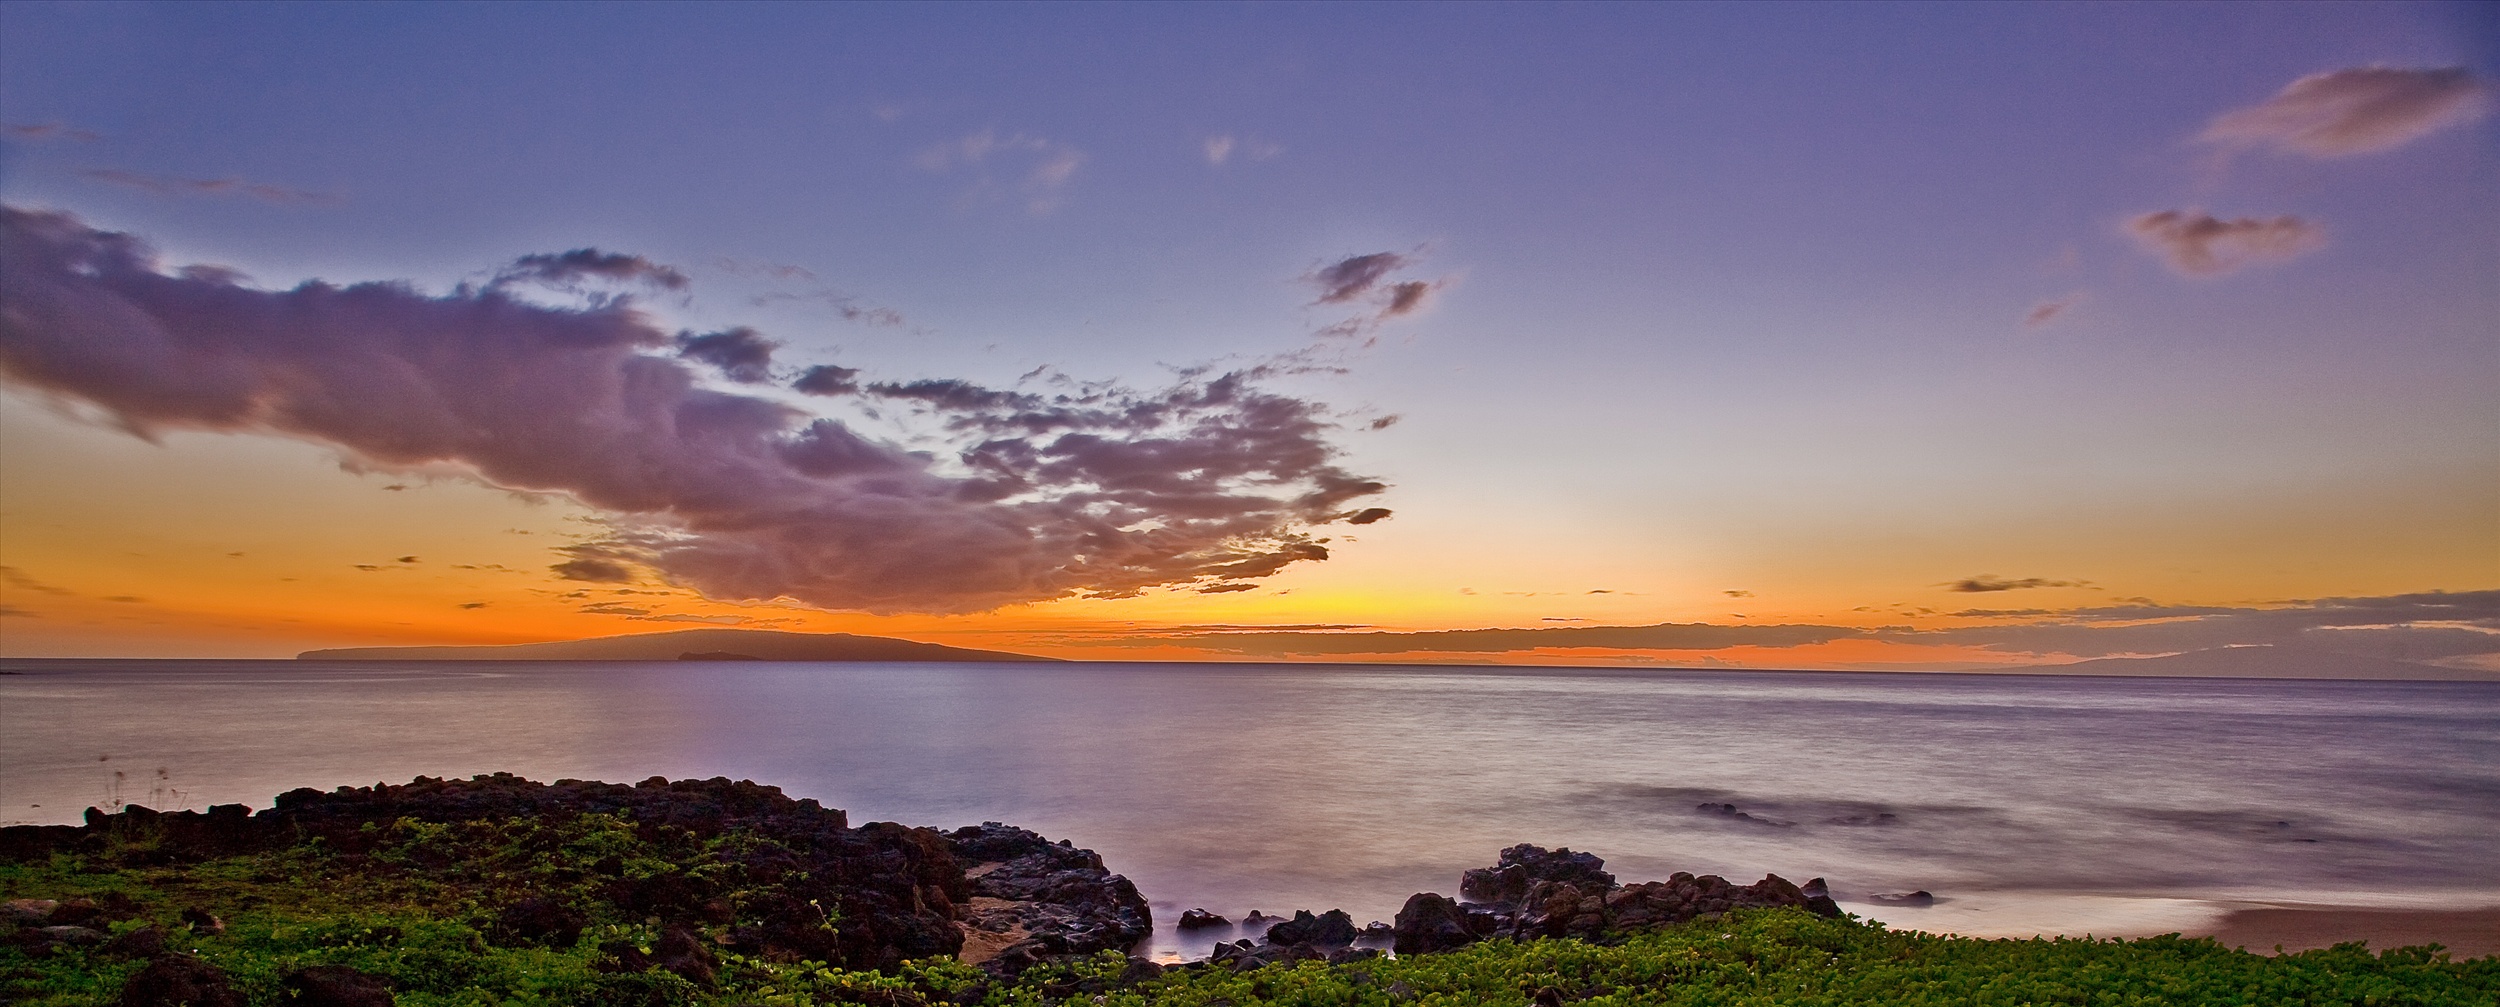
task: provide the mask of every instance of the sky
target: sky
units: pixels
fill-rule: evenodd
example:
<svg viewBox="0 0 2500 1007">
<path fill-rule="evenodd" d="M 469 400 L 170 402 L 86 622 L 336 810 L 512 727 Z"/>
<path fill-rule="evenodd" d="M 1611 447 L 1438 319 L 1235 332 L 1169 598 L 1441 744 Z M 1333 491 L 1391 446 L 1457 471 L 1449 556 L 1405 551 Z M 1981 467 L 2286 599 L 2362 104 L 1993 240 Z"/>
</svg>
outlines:
<svg viewBox="0 0 2500 1007">
<path fill-rule="evenodd" d="M 0 655 L 278 657 L 317 647 L 515 643 L 707 626 L 866 633 L 1082 659 L 1403 660 L 1955 670 L 2263 644 L 2500 669 L 2500 18 L 2490 5 L 1029 5 L 19 4 L 0 13 Z"/>
</svg>

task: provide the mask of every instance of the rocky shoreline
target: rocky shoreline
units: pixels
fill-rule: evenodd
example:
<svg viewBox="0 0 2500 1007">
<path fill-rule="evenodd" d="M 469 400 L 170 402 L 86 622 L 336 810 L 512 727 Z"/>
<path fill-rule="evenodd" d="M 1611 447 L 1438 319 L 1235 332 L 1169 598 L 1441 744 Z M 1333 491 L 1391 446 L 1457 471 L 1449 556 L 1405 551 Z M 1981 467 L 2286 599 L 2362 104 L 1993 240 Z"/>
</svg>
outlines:
<svg viewBox="0 0 2500 1007">
<path fill-rule="evenodd" d="M 633 785 L 567 780 L 545 784 L 501 773 L 464 780 L 420 778 L 403 785 L 291 791 L 257 814 L 238 804 L 168 814 L 131 806 L 111 815 L 90 808 L 84 825 L 0 828 L 0 862 L 37 863 L 68 853 L 120 866 L 166 868 L 278 850 L 313 849 L 340 871 L 380 878 L 459 874 L 465 858 L 517 855 L 457 845 L 458 831 L 486 829 L 504 842 L 520 827 L 527 847 L 597 839 L 529 838 L 534 823 L 593 822 L 688 856 L 689 870 L 583 854 L 526 865 L 535 881 L 481 890 L 486 938 L 495 944 L 574 948 L 594 918 L 644 920 L 655 939 L 600 942 L 597 969 L 624 975 L 661 970 L 702 986 L 712 983 L 723 954 L 890 972 L 906 961 L 953 957 L 1003 981 L 1035 968 L 1138 947 L 1154 930 L 1147 900 L 1094 852 L 995 821 L 948 832 L 887 822 L 851 826 L 845 813 L 749 781 L 649 779 Z M 1446 951 L 1491 938 L 1591 938 L 1745 908 L 1789 908 L 1840 916 L 1818 878 L 1799 887 L 1773 875 L 1743 887 L 1712 875 L 1621 885 L 1595 855 L 1521 844 L 1461 878 L 1458 898 L 1417 892 L 1391 922 L 1358 927 L 1343 910 L 1244 919 L 1261 937 L 1214 944 L 1205 960 L 1174 967 L 1242 970 L 1299 960 L 1349 961 L 1381 955 L 1386 944 L 1401 956 Z M 150 963 L 130 979 L 124 1003 L 213 1003 L 224 980 L 214 964 L 172 950 L 173 938 L 223 925 L 210 911 L 192 906 L 160 922 L 135 900 L 12 900 L 0 915 L 9 942 L 37 956 L 59 948 L 95 949 Z M 301 1003 L 391 1003 L 377 978 L 329 966 L 286 978 Z M 1133 956 L 1123 983 L 1159 976 L 1167 968 Z M 1179 920 L 1184 929 L 1223 919 L 1194 909 Z"/>
</svg>

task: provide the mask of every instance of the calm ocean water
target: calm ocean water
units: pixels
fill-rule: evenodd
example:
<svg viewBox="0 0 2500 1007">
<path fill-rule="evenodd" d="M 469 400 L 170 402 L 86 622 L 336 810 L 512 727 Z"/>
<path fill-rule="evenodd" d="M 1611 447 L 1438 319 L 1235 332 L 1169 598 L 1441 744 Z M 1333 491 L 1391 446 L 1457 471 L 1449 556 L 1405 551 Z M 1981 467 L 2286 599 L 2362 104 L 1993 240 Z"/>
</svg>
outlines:
<svg viewBox="0 0 2500 1007">
<path fill-rule="evenodd" d="M 632 782 L 650 776 L 752 778 L 870 819 L 948 827 L 999 819 L 1095 849 L 1142 888 L 1165 927 L 1156 950 L 1202 954 L 1220 931 L 1175 943 L 1168 924 L 1193 905 L 1226 915 L 1344 907 L 1361 919 L 1387 919 L 1412 891 L 1454 892 L 1458 873 L 1518 841 L 1596 851 L 1627 882 L 1692 872 L 1827 878 L 1846 907 L 1904 927 L 1986 934 L 2159 932 L 2193 927 L 2232 900 L 2395 905 L 2500 905 L 2500 685 L 1911 675 L 1123 664 L 986 665 L 175 662 L 16 662 L 0 680 L 0 823 L 67 822 L 114 799 L 166 809 L 238 802 L 264 808 L 280 790 L 495 772 Z M 1916 889 L 1942 897 L 1927 909 L 1873 905 L 1865 895 Z"/>
</svg>

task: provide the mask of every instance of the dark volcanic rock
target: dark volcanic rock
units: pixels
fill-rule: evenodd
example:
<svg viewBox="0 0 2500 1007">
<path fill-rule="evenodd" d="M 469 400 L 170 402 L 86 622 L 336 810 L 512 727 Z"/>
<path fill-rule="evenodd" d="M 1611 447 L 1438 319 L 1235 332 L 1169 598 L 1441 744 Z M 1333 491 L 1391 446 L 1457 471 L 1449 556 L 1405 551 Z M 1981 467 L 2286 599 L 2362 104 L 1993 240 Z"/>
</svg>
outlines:
<svg viewBox="0 0 2500 1007">
<path fill-rule="evenodd" d="M 1021 938 L 979 963 L 993 972 L 1012 976 L 1035 963 L 1132 947 L 1153 932 L 1150 908 L 1131 882 L 1108 871 L 1097 854 L 1062 841 L 1054 843 L 1028 830 L 991 822 L 945 834 L 942 839 L 958 862 L 965 865 L 969 900 L 964 913 L 965 927 L 987 933 L 1023 934 Z"/>
<path fill-rule="evenodd" d="M 1223 917 L 1209 912 L 1202 908 L 1194 908 L 1183 913 L 1176 923 L 1177 929 L 1186 930 L 1228 925 L 1230 921 Z"/>
<path fill-rule="evenodd" d="M 1430 892 L 1412 897 L 1393 928 L 1398 952 L 1441 950 L 1487 936 L 1595 938 L 1610 931 L 1675 923 L 1740 908 L 1797 908 L 1834 918 L 1842 914 L 1819 878 L 1803 889 L 1773 874 L 1744 887 L 1714 875 L 1675 874 L 1667 881 L 1618 886 L 1593 855 L 1521 845 L 1503 851 L 1500 865 L 1466 872 L 1466 891 L 1484 904 L 1462 906 Z"/>
<path fill-rule="evenodd" d="M 225 932 L 225 925 L 222 919 L 198 907 L 189 907 L 182 910 L 179 917 L 182 923 L 194 933 L 203 934 L 217 934 Z"/>
<path fill-rule="evenodd" d="M 1537 883 L 1570 884 L 1585 890 L 1605 891 L 1615 886 L 1614 876 L 1603 870 L 1604 861 L 1590 853 L 1575 853 L 1566 847 L 1550 851 L 1530 844 L 1520 844 L 1501 851 L 1496 867 L 1468 870 L 1462 877 L 1461 896 L 1477 902 L 1518 904 L 1524 901 Z"/>
<path fill-rule="evenodd" d="M 1211 965 L 1228 968 L 1234 971 L 1246 971 L 1272 964 L 1308 960 L 1328 960 L 1328 952 L 1310 944 L 1300 943 L 1279 944 L 1275 943 L 1255 944 L 1245 939 L 1229 943 L 1220 943 L 1215 946 L 1208 960 Z"/>
<path fill-rule="evenodd" d="M 1293 918 L 1270 928 L 1265 935 L 1268 943 L 1281 945 L 1308 944 L 1320 947 L 1343 947 L 1351 944 L 1359 935 L 1349 914 L 1340 909 L 1317 915 L 1305 910 L 1297 911 Z"/>
<path fill-rule="evenodd" d="M 647 954 L 628 941 L 612 941 L 601 946 L 602 958 L 594 967 L 603 972 L 632 974 L 644 972 L 655 967 L 674 973 L 700 986 L 711 986 L 717 977 L 717 960 L 694 932 L 682 927 L 671 927 L 662 934 Z"/>
<path fill-rule="evenodd" d="M 1479 936 L 1470 925 L 1469 914 L 1455 901 L 1435 893 L 1419 893 L 1410 897 L 1393 922 L 1394 950 L 1401 955 L 1446 951 L 1473 942 Z"/>
<path fill-rule="evenodd" d="M 285 977 L 284 984 L 294 995 L 293 1003 L 307 1007 L 395 1007 L 395 996 L 387 979 L 346 966 L 320 965 L 299 970 Z"/>
<path fill-rule="evenodd" d="M 1819 877 L 1810 880 L 1800 888 L 1800 893 L 1805 901 L 1805 908 L 1809 911 L 1828 918 L 1839 918 L 1843 913 L 1830 895 L 1824 879 Z"/>
<path fill-rule="evenodd" d="M 247 1001 L 242 993 L 232 988 L 224 971 L 213 964 L 189 955 L 169 954 L 158 957 L 128 980 L 121 995 L 121 1007 L 246 1007 Z"/>
<path fill-rule="evenodd" d="M 126 958 L 152 958 L 167 950 L 166 932 L 160 927 L 151 925 L 141 927 L 111 939 L 104 947 L 105 953 Z"/>
<path fill-rule="evenodd" d="M 132 806 L 110 816 L 90 808 L 84 827 L 36 826 L 0 828 L 0 861 L 29 861 L 65 851 L 150 864 L 185 863 L 293 846 L 316 838 L 347 863 L 371 853 L 397 818 L 440 824 L 593 813 L 616 814 L 643 830 L 679 829 L 706 840 L 740 829 L 771 839 L 782 861 L 741 865 L 753 874 L 772 876 L 779 893 L 831 909 L 841 921 L 837 935 L 786 912 L 767 921 L 758 950 L 822 959 L 850 968 L 890 968 L 905 959 L 954 954 L 962 945 L 958 907 L 968 895 L 964 874 L 946 839 L 934 831 L 884 823 L 850 827 L 843 812 L 748 781 L 651 779 L 632 786 L 569 780 L 545 785 L 503 773 L 464 780 L 419 778 L 406 785 L 290 791 L 257 815 L 240 805 L 221 805 L 204 812 L 160 813 Z M 617 877 L 604 893 L 629 910 L 680 926 L 716 922 L 727 902 L 703 880 L 673 874 L 638 880 Z M 516 907 L 517 915 L 498 919 L 497 931 L 528 942 L 560 943 L 579 937 L 562 906 Z M 113 904 L 74 908 L 106 919 L 125 918 Z M 184 913 L 195 932 L 215 929 L 213 917 Z"/>
<path fill-rule="evenodd" d="M 1933 905 L 1937 898 L 1925 889 L 1906 893 L 1873 894 L 1868 896 L 1869 900 L 1881 904 L 1924 907 Z"/>
<path fill-rule="evenodd" d="M 496 941 L 507 946 L 524 945 L 540 945 L 560 949 L 569 948 L 576 944 L 589 921 L 581 912 L 556 900 L 544 897 L 531 897 L 505 907 L 498 915 L 491 934 Z"/>
</svg>

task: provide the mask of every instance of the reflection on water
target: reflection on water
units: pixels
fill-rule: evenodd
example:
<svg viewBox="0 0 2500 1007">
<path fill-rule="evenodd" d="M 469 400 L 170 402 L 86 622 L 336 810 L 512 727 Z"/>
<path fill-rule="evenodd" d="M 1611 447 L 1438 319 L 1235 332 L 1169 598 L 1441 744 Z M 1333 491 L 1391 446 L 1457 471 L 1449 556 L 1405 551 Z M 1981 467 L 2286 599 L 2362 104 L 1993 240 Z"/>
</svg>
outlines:
<svg viewBox="0 0 2500 1007">
<path fill-rule="evenodd" d="M 2206 898 L 2392 902 L 2426 895 L 2500 901 L 2500 687 L 2481 683 L 2392 683 L 1216 665 L 456 664 L 9 661 L 0 682 L 0 822 L 66 822 L 111 797 L 111 771 L 170 781 L 188 803 L 266 803 L 276 791 L 505 770 L 537 778 L 750 777 L 869 819 L 947 826 L 1000 819 L 1093 848 L 1140 885 L 1165 925 L 1194 905 L 1230 916 L 1343 906 L 1362 920 L 1388 918 L 1411 891 L 1453 891 L 1458 873 L 1521 841 L 1596 851 L 1627 881 L 1692 872 L 1828 878 L 1844 904 L 1903 925 L 1982 932 L 2174 930 Z M 1932 909 L 1874 908 L 1863 896 L 1917 888 L 1949 897 Z"/>
</svg>

